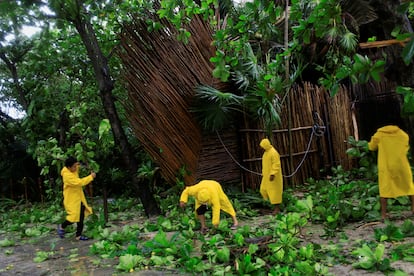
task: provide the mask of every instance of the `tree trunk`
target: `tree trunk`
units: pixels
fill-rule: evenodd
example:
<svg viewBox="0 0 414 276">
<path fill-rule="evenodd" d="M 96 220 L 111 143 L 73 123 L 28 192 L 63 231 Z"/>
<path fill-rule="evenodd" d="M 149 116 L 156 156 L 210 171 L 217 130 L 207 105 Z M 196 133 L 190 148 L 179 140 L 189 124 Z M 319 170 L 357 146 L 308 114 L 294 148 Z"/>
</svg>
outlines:
<svg viewBox="0 0 414 276">
<path fill-rule="evenodd" d="M 17 99 L 19 104 L 23 107 L 26 112 L 28 108 L 28 103 L 26 99 L 26 92 L 20 84 L 19 77 L 17 72 L 17 68 L 16 64 L 13 60 L 9 59 L 3 51 L 0 51 L 0 58 L 6 65 L 10 72 L 12 76 L 13 82 L 15 86 L 15 88 L 19 95 Z"/>
<path fill-rule="evenodd" d="M 108 63 L 100 48 L 94 31 L 92 25 L 81 16 L 78 16 L 76 19 L 72 20 L 86 48 L 89 57 L 92 63 L 99 89 L 101 98 L 106 115 L 109 119 L 114 136 L 115 142 L 120 148 L 123 160 L 132 178 L 132 184 L 138 194 L 148 217 L 155 216 L 160 214 L 160 209 L 156 202 L 150 189 L 149 184 L 143 181 L 137 177 L 138 163 L 132 151 L 124 131 L 116 109 L 112 92 L 114 87 L 114 83 L 110 75 Z M 85 10 L 82 11 L 86 14 Z"/>
</svg>

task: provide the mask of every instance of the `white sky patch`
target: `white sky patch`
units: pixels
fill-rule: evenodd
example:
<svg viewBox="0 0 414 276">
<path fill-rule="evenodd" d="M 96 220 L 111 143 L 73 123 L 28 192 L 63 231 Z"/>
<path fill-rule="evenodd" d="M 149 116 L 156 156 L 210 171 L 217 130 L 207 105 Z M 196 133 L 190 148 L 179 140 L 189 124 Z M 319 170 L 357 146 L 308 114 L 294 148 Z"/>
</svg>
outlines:
<svg viewBox="0 0 414 276">
<path fill-rule="evenodd" d="M 30 37 L 35 34 L 41 31 L 41 28 L 32 26 L 24 26 L 22 29 L 22 34 L 23 32 L 26 36 Z"/>
<path fill-rule="evenodd" d="M 25 113 L 20 111 L 13 107 L 11 103 L 9 102 L 0 102 L 0 110 L 11 117 L 15 119 L 20 119 L 24 117 L 25 115 Z"/>
</svg>

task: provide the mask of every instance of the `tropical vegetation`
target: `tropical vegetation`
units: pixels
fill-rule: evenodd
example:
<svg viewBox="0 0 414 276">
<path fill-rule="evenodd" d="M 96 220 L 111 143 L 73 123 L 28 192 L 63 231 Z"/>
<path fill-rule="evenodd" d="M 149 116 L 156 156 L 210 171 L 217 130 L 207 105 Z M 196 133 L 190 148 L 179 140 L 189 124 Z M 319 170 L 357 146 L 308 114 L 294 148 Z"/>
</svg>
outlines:
<svg viewBox="0 0 414 276">
<path fill-rule="evenodd" d="M 217 229 L 212 229 L 205 235 L 201 233 L 192 209 L 181 210 L 177 203 L 179 195 L 169 195 L 161 204 L 161 209 L 166 215 L 153 220 L 147 220 L 142 206 L 136 199 L 121 197 L 110 201 L 109 221 L 105 222 L 102 205 L 95 201 L 95 213 L 86 223 L 86 234 L 93 238 L 89 251 L 89 256 L 96 256 L 99 261 L 93 261 L 95 269 L 108 266 L 108 260 L 112 265 L 112 274 L 144 270 L 161 271 L 174 274 L 233 275 L 332 275 L 331 268 L 335 266 L 352 266 L 356 269 L 395 275 L 409 275 L 402 270 L 394 267 L 394 261 L 413 262 L 412 241 L 414 226 L 412 220 L 400 216 L 410 207 L 407 197 L 390 202 L 390 213 L 404 221 L 401 225 L 394 221 L 388 221 L 379 225 L 361 240 L 355 240 L 343 231 L 350 223 L 362 222 L 362 227 L 376 222 L 380 217 L 376 178 L 371 170 L 376 169 L 371 162 L 374 158 L 359 144 L 349 150 L 355 156 L 358 151 L 361 168 L 346 172 L 338 166 L 330 179 L 320 181 L 310 179 L 308 185 L 299 190 L 287 189 L 284 194 L 283 213 L 277 216 L 265 215 L 258 219 L 262 211 L 269 208 L 257 192 L 241 193 L 229 192 L 241 223 L 237 230 L 230 230 L 231 218 L 223 216 Z M 62 249 L 57 246 L 61 242 L 55 232 L 55 226 L 61 219 L 63 212 L 57 202 L 53 205 L 16 203 L 11 201 L 3 201 L 1 205 L 0 246 L 4 254 L 13 256 L 15 246 L 42 241 L 49 245 L 49 249 L 38 251 L 32 260 L 35 264 L 51 261 L 62 254 Z M 74 252 L 67 256 L 71 262 L 76 261 L 78 255 Z M 13 272 L 13 267 L 0 269 L 1 272 Z M 66 239 L 74 235 L 74 228 L 68 231 Z M 324 231 L 315 233 L 319 224 Z"/>
<path fill-rule="evenodd" d="M 67 155 L 73 155 L 83 162 L 83 173 L 92 170 L 98 172 L 99 186 L 94 186 L 89 195 L 113 195 L 118 198 L 105 210 L 99 209 L 88 223 L 88 234 L 96 239 L 90 252 L 105 258 L 119 258 L 116 270 L 124 271 L 148 269 L 210 274 L 213 267 L 216 275 L 246 274 L 263 275 L 328 275 L 330 265 L 338 263 L 354 263 L 354 268 L 404 274 L 393 270 L 392 262 L 398 260 L 413 261 L 413 253 L 408 244 L 396 244 L 413 235 L 413 223 L 408 220 L 400 227 L 389 221 L 384 228 L 377 229 L 370 241 L 360 241 L 343 251 L 342 244 L 322 246 L 305 240 L 303 231 L 309 223 L 322 224 L 325 238 L 334 238 L 347 223 L 358 221 L 370 222 L 378 219 L 378 196 L 374 156 L 365 151 L 364 142 L 349 138 L 350 154 L 359 162 L 355 169 L 346 172 L 340 167 L 333 168 L 328 179 L 311 179 L 296 190 L 287 190 L 285 194 L 284 213 L 258 226 L 244 225 L 233 233 L 224 218 L 218 229 L 203 237 L 197 231 L 197 223 L 190 209 L 182 212 L 177 207 L 177 194 L 183 184 L 177 171 L 177 183 L 154 182 L 157 174 L 156 164 L 143 149 L 131 130 L 124 107 L 129 98 L 122 79 L 123 66 L 116 53 L 122 28 L 130 23 L 134 15 L 145 19 L 149 29 L 161 28 L 160 17 L 169 20 L 179 32 L 178 38 L 185 44 L 192 35 L 185 29 L 194 16 L 200 16 L 212 26 L 215 54 L 209 58 L 215 67 L 211 74 L 220 81 L 234 84 L 236 91 L 221 91 L 205 85 L 195 88 L 199 104 L 193 108 L 203 127 L 211 132 L 232 123 L 230 114 L 243 112 L 265 121 L 267 132 L 276 127 L 280 119 L 280 107 L 285 104 L 291 86 L 302 81 L 311 81 L 325 87 L 334 96 L 342 84 L 362 84 L 380 80 L 389 70 L 391 57 L 385 56 L 373 60 L 358 52 L 359 43 L 394 38 L 401 46 L 400 57 L 404 63 L 394 74 L 411 70 L 414 47 L 413 33 L 403 27 L 413 21 L 414 4 L 405 0 L 394 9 L 396 22 L 385 37 L 377 38 L 374 33 L 362 33 L 361 28 L 379 18 L 374 7 L 385 7 L 387 1 L 358 1 L 308 0 L 274 1 L 254 0 L 239 4 L 228 1 L 203 0 L 199 1 L 176 0 L 154 1 L 130 0 L 117 1 L 63 0 L 0 1 L 0 95 L 2 104 L 20 112 L 21 116 L 16 118 L 0 110 L 0 171 L 1 195 L 0 244 L 6 254 L 13 254 L 13 246 L 22 238 L 44 237 L 54 231 L 53 225 L 62 219 L 60 170 Z M 248 220 L 258 216 L 256 207 L 265 206 L 254 190 L 247 194 L 235 193 L 231 196 L 242 219 Z M 410 117 L 414 110 L 413 78 L 405 78 L 398 83 L 397 92 L 403 96 L 403 112 Z M 146 217 L 158 217 L 158 220 L 126 226 L 110 232 L 108 222 L 138 213 Z M 35 262 L 41 262 L 53 257 L 54 248 L 36 253 Z M 392 200 L 393 210 L 398 212 L 407 208 L 408 198 Z M 30 25 L 39 31 L 29 36 L 22 31 Z M 148 240 L 141 239 L 141 233 L 156 232 L 155 236 Z M 303 197 L 297 196 L 300 191 L 307 194 Z M 150 17 L 155 12 L 159 18 Z"/>
</svg>

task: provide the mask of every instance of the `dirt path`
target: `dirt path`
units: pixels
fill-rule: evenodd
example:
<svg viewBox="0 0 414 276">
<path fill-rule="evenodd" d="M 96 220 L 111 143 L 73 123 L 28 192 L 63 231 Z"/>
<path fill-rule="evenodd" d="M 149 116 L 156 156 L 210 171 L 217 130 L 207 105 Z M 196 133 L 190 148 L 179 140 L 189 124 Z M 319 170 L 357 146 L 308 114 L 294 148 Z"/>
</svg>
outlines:
<svg viewBox="0 0 414 276">
<path fill-rule="evenodd" d="M 77 241 L 73 238 L 60 239 L 59 237 L 53 237 L 52 234 L 48 237 L 44 237 L 38 240 L 24 240 L 18 243 L 12 248 L 13 252 L 9 255 L 5 252 L 11 248 L 2 248 L 0 254 L 0 275 L 30 275 L 34 276 L 51 275 L 112 275 L 114 271 L 113 267 L 115 260 L 108 260 L 109 267 L 105 268 L 105 265 L 102 269 L 103 264 L 99 257 L 94 257 L 89 254 L 89 246 L 95 242 L 93 240 L 87 241 Z M 33 261 L 38 251 L 55 252 L 46 261 L 38 263 Z M 94 264 L 99 262 L 99 267 Z"/>
<path fill-rule="evenodd" d="M 117 258 L 113 259 L 103 259 L 90 253 L 90 247 L 96 240 L 82 241 L 77 241 L 71 236 L 61 239 L 56 235 L 55 231 L 51 231 L 50 233 L 40 238 L 18 240 L 13 247 L 0 247 L 0 276 L 12 275 L 43 276 L 47 275 L 60 276 L 70 275 L 75 276 L 148 275 L 173 275 L 154 271 L 145 271 L 130 273 L 122 273 L 116 270 L 116 266 L 118 262 Z M 352 249 L 356 242 L 363 240 L 374 240 L 374 229 L 377 227 L 383 227 L 386 225 L 377 221 L 376 223 L 360 223 L 350 224 L 343 229 L 342 240 L 340 236 L 327 240 L 320 238 L 324 232 L 322 226 L 309 224 L 303 231 L 303 242 L 311 242 L 323 245 L 331 244 L 340 245 L 343 254 L 350 255 Z M 344 276 L 349 275 L 384 275 L 383 273 L 377 272 L 369 272 L 362 270 L 353 269 L 351 264 L 349 265 L 334 265 L 330 267 L 330 272 L 334 275 Z M 402 270 L 409 275 L 414 275 L 414 263 L 398 261 L 390 263 L 393 268 Z M 33 260 L 36 256 L 36 252 L 54 252 L 46 261 L 37 263 Z M 240 224 L 265 223 L 270 218 L 267 216 L 263 216 L 252 221 L 241 221 Z M 404 243 L 414 242 L 413 238 L 405 239 Z M 404 219 L 393 221 L 394 224 L 402 223 Z M 0 240 L 6 238 L 7 234 L 0 235 Z M 392 244 L 386 244 L 386 248 L 390 248 Z M 343 239 L 344 235 L 347 239 Z"/>
</svg>

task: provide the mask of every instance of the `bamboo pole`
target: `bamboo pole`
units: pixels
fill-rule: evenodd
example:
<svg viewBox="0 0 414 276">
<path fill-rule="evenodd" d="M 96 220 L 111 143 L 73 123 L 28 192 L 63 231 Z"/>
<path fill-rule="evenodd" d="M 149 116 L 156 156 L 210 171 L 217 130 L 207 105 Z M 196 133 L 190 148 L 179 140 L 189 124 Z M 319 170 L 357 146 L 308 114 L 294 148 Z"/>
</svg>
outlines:
<svg viewBox="0 0 414 276">
<path fill-rule="evenodd" d="M 400 40 L 394 39 L 378 41 L 368 42 L 359 43 L 359 47 L 362 49 L 373 48 L 377 48 L 386 47 L 397 44 L 401 46 L 401 47 L 405 47 L 405 46 L 411 39 L 412 38 L 407 38 L 403 40 Z"/>
<path fill-rule="evenodd" d="M 291 168 L 293 168 L 293 158 L 291 154 L 292 154 L 292 134 L 290 130 L 292 126 L 291 109 L 291 98 L 289 94 L 290 90 L 290 86 L 287 86 L 286 91 L 287 95 L 288 115 L 289 142 L 289 163 Z M 284 41 L 284 47 L 286 52 L 288 51 L 289 43 L 289 1 L 285 1 L 285 20 Z M 289 56 L 288 54 L 285 58 L 285 79 L 287 83 L 290 83 L 289 60 Z"/>
</svg>

